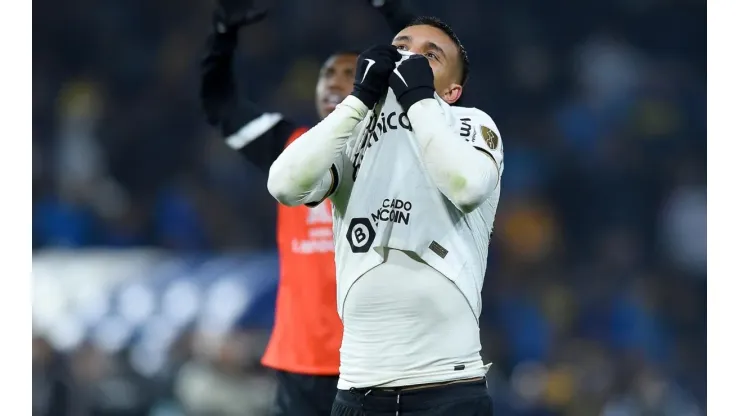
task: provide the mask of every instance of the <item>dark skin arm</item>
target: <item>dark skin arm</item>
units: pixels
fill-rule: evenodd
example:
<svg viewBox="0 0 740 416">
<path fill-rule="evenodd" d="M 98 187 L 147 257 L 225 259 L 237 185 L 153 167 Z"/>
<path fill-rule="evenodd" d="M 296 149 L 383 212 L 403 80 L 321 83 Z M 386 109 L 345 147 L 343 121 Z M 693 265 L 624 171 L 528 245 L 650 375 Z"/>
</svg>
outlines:
<svg viewBox="0 0 740 416">
<path fill-rule="evenodd" d="M 277 113 L 270 113 L 239 92 L 234 66 L 234 57 L 241 28 L 256 23 L 264 18 L 266 13 L 255 8 L 252 0 L 219 0 L 214 15 L 214 29 L 207 39 L 206 54 L 201 63 L 201 75 L 200 98 L 208 123 L 220 130 L 222 136 L 229 146 L 238 151 L 265 173 L 283 150 L 299 126 Z M 395 32 L 399 31 L 415 17 L 407 9 L 401 0 L 385 1 L 376 6 L 369 0 L 369 4 L 381 13 L 391 29 Z M 245 68 L 239 68 L 240 73 L 245 72 Z"/>
<path fill-rule="evenodd" d="M 220 4 L 214 15 L 214 29 L 207 39 L 207 52 L 201 63 L 201 75 L 200 98 L 208 123 L 219 129 L 224 140 L 264 172 L 268 171 L 271 164 L 284 148 L 289 138 L 298 127 L 278 114 L 266 112 L 246 96 L 240 95 L 234 71 L 234 56 L 237 46 L 239 30 L 243 27 L 255 23 L 264 17 L 264 12 L 254 12 L 250 1 L 238 2 L 231 0 L 231 8 Z"/>
</svg>

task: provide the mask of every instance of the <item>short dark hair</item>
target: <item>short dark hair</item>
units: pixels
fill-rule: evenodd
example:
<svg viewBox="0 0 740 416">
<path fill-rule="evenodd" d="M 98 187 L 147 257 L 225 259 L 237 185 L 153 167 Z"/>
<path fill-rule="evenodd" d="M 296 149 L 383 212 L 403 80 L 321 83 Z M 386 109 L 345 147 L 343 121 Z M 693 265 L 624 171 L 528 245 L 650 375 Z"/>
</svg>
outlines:
<svg viewBox="0 0 740 416">
<path fill-rule="evenodd" d="M 461 69 L 461 85 L 465 85 L 469 76 L 470 64 L 468 55 L 460 40 L 449 25 L 438 18 L 431 16 L 420 16 L 411 21 L 406 27 L 425 25 L 434 27 L 445 33 L 453 42 L 456 46 L 458 50 L 462 68 Z"/>
<path fill-rule="evenodd" d="M 356 50 L 350 50 L 352 49 L 348 50 L 339 50 L 332 53 L 329 57 L 329 58 L 338 56 L 347 55 L 359 56 L 360 52 Z"/>
</svg>

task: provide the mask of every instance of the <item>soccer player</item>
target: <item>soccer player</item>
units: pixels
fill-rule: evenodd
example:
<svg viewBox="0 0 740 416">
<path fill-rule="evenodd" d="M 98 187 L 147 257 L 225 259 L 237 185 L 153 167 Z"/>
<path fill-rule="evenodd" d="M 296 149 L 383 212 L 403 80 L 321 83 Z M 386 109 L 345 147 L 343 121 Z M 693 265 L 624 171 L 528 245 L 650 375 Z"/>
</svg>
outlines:
<svg viewBox="0 0 740 416">
<path fill-rule="evenodd" d="M 277 241 L 280 260 L 280 276 L 274 329 L 261 363 L 276 370 L 278 385 L 274 415 L 329 415 L 337 390 L 342 327 L 336 312 L 336 285 L 331 224 L 332 220 L 329 201 L 292 208 L 280 206 L 278 210 Z M 208 37 L 208 51 L 202 63 L 201 99 L 209 122 L 220 129 L 227 144 L 239 152 L 266 173 L 285 146 L 307 130 L 277 113 L 266 112 L 247 98 L 238 94 L 233 65 L 234 54 L 240 29 L 265 18 L 265 12 L 256 10 L 250 0 L 219 0 L 214 16 L 214 32 Z M 323 64 L 316 88 L 316 106 L 321 119 L 329 114 L 352 91 L 357 54 L 353 52 L 337 52 Z M 372 3 L 396 32 L 404 27 L 413 17 L 400 0 Z"/>
<path fill-rule="evenodd" d="M 378 45 L 360 54 L 353 91 L 331 114 L 288 146 L 269 169 L 268 190 L 283 205 L 315 204 L 328 198 L 333 202 L 333 223 L 336 247 L 338 312 L 344 324 L 338 392 L 332 415 L 491 415 L 492 405 L 484 379 L 489 366 L 482 363 L 478 321 L 481 309 L 481 294 L 489 241 L 500 193 L 500 180 L 503 169 L 503 148 L 497 127 L 488 115 L 478 109 L 453 106 L 461 95 L 470 69 L 466 52 L 451 28 L 436 18 L 419 18 L 397 34 L 391 45 Z"/>
</svg>

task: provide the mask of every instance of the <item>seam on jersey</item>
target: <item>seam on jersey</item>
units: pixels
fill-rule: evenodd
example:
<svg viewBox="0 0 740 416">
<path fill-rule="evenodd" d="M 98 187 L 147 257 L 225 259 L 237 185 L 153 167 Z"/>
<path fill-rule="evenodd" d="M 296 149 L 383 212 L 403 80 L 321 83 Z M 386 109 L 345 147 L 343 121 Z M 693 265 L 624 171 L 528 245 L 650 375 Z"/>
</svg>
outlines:
<svg viewBox="0 0 740 416">
<path fill-rule="evenodd" d="M 461 288 L 456 281 L 453 280 L 443 274 L 450 282 L 452 282 L 456 289 L 460 294 L 465 299 L 470 311 L 475 319 L 477 324 L 480 325 L 479 318 L 473 306 Z M 479 298 L 482 289 L 478 288 L 477 282 L 474 282 L 477 290 L 478 296 L 476 299 L 476 306 L 481 310 L 481 302 Z"/>
<path fill-rule="evenodd" d="M 350 292 L 356 283 L 364 276 L 368 273 L 373 270 L 384 263 L 382 262 L 376 264 L 358 276 L 352 283 L 348 289 L 347 287 L 346 293 L 342 301 L 341 308 L 339 314 L 340 319 L 343 323 L 344 311 L 345 305 Z"/>
<path fill-rule="evenodd" d="M 366 272 L 359 276 L 355 279 L 347 290 L 343 300 L 342 299 L 341 311 L 339 315 L 341 321 L 344 323 L 344 311 L 347 299 L 348 296 L 354 285 L 366 274 L 372 269 L 370 269 L 366 271 Z M 375 269 L 373 268 L 378 267 L 376 266 L 372 268 Z"/>
<path fill-rule="evenodd" d="M 480 147 L 474 145 L 473 148 L 485 154 L 496 164 L 497 170 L 498 168 L 498 164 L 497 162 L 491 153 Z"/>
<path fill-rule="evenodd" d="M 486 150 L 482 148 L 477 146 L 473 146 L 474 149 L 479 151 L 483 153 L 491 159 L 495 165 L 497 170 L 497 180 L 496 187 L 494 187 L 494 190 L 498 187 L 500 183 L 501 171 L 500 167 L 498 163 L 491 153 Z"/>
</svg>

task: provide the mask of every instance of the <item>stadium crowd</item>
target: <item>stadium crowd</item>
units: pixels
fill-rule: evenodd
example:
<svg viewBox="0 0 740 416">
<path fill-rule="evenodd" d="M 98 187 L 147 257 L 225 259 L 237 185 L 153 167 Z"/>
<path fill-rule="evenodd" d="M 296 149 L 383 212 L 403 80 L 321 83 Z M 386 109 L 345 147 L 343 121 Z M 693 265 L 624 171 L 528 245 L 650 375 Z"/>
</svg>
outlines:
<svg viewBox="0 0 740 416">
<path fill-rule="evenodd" d="M 706 3 L 698 0 L 517 1 L 410 1 L 416 10 L 443 17 L 454 27 L 471 55 L 472 72 L 464 103 L 484 109 L 494 118 L 506 143 L 501 200 L 491 245 L 481 326 L 485 359 L 494 363 L 488 379 L 500 415 L 703 415 L 706 385 Z M 197 100 L 198 69 L 213 4 L 202 0 L 68 0 L 62 8 L 42 0 L 33 17 L 33 239 L 36 252 L 57 248 L 79 250 L 154 247 L 180 253 L 249 253 L 274 249 L 274 202 L 265 189 L 263 177 L 223 144 L 205 122 Z M 205 345 L 196 330 L 184 330 L 172 344 L 166 362 L 155 371 L 137 371 L 127 347 L 108 355 L 91 341 L 65 352 L 39 332 L 34 339 L 34 415 L 260 415 L 269 404 L 271 377 L 257 362 L 269 327 L 237 326 L 217 346 Z M 269 18 L 242 35 L 240 69 L 250 96 L 309 125 L 315 121 L 313 97 L 318 65 L 335 49 L 359 49 L 391 38 L 384 23 L 363 0 L 274 1 Z M 199 394 L 202 385 L 212 386 L 210 395 Z"/>
</svg>

